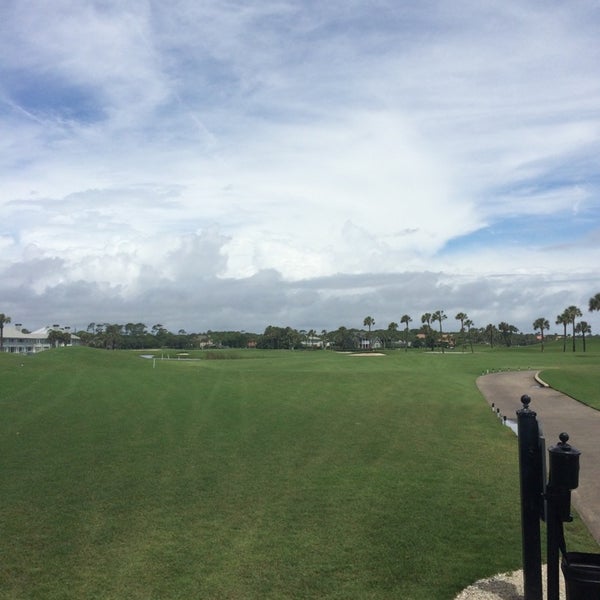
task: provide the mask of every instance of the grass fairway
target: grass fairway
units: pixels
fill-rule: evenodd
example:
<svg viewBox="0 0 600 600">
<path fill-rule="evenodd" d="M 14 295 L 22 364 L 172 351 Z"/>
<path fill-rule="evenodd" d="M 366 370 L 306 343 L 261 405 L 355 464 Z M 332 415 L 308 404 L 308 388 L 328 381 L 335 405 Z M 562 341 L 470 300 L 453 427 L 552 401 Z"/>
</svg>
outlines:
<svg viewBox="0 0 600 600">
<path fill-rule="evenodd" d="M 71 348 L 24 358 L 1 354 L 0 480 L 1 484 L 0 597 L 31 599 L 233 599 L 304 598 L 446 600 L 477 578 L 520 567 L 520 536 L 516 439 L 512 433 L 498 423 L 475 387 L 475 377 L 488 368 L 575 367 L 583 360 L 549 347 L 543 355 L 530 349 L 449 355 L 395 352 L 383 357 L 360 358 L 331 352 L 239 351 L 230 360 L 164 361 L 142 359 L 134 353 Z M 584 360 L 597 366 L 600 358 L 590 350 Z M 590 544 L 577 524 L 583 544 Z"/>
</svg>

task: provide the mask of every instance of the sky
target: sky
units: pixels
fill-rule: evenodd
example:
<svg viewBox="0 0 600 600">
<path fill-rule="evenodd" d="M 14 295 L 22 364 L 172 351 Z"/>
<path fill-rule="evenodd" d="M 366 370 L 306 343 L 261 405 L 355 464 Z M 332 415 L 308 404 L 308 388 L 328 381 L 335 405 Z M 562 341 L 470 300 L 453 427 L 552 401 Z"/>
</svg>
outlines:
<svg viewBox="0 0 600 600">
<path fill-rule="evenodd" d="M 161 324 L 171 331 L 243 330 L 261 332 L 269 325 L 319 330 L 361 326 L 368 315 L 382 328 L 408 314 L 418 326 L 423 313 L 445 310 L 448 330 L 459 326 L 453 315 L 465 311 L 477 327 L 506 321 L 527 332 L 538 317 L 546 317 L 556 333 L 555 317 L 570 305 L 579 306 L 594 333 L 600 333 L 600 314 L 587 312 L 589 298 L 600 291 L 600 7 L 598 0 L 455 0 L 342 0 L 211 0 L 2 0 L 0 14 L 0 311 L 31 329 L 55 323 L 84 330 L 90 322 Z"/>
</svg>

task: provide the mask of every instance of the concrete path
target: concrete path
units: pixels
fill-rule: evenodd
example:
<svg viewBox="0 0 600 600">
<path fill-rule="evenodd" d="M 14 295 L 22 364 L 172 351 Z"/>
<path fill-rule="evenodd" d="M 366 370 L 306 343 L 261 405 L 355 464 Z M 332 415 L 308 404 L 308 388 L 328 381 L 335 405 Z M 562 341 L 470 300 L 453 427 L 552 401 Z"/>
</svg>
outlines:
<svg viewBox="0 0 600 600">
<path fill-rule="evenodd" d="M 489 403 L 500 409 L 500 414 L 516 421 L 516 411 L 523 407 L 519 399 L 525 394 L 531 397 L 530 409 L 536 412 L 546 440 L 546 449 L 558 443 L 560 432 L 566 432 L 570 435 L 569 444 L 581 451 L 579 485 L 572 495 L 573 504 L 595 539 L 600 545 L 600 411 L 595 410 L 551 388 L 540 385 L 535 379 L 536 371 L 496 373 L 482 376 L 477 379 L 477 386 Z"/>
</svg>

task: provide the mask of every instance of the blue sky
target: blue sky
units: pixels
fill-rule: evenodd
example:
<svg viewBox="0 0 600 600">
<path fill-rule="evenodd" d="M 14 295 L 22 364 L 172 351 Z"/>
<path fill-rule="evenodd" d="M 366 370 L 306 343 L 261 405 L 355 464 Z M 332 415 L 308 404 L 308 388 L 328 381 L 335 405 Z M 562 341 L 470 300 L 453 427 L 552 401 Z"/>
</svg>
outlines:
<svg viewBox="0 0 600 600">
<path fill-rule="evenodd" d="M 173 330 L 240 329 L 260 331 L 270 324 L 319 329 L 361 325 L 365 315 L 373 315 L 377 326 L 441 309 L 451 316 L 466 311 L 478 327 L 507 320 L 526 332 L 540 315 L 552 321 L 569 304 L 579 305 L 598 334 L 600 318 L 586 312 L 589 297 L 600 291 L 600 45 L 600 5 L 590 0 L 566 3 L 529 1 L 443 2 L 263 0 L 259 3 L 230 1 L 72 0 L 10 0 L 0 5 L 0 204 L 0 311 L 32 328 L 55 322 L 82 328 L 92 321 L 161 323 Z"/>
</svg>

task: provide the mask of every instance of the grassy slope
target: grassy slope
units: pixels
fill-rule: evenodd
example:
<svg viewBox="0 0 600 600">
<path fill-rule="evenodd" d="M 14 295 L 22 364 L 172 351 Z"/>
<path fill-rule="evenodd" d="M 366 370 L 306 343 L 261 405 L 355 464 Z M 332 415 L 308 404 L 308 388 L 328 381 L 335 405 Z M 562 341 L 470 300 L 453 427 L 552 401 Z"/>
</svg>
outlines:
<svg viewBox="0 0 600 600">
<path fill-rule="evenodd" d="M 554 388 L 573 397 L 582 402 L 600 411 L 600 369 L 597 361 L 593 355 L 587 353 L 578 355 L 579 359 L 576 364 L 565 365 L 558 369 L 552 369 L 544 370 L 541 375 L 544 380 Z"/>
<path fill-rule="evenodd" d="M 396 352 L 384 358 L 355 358 L 332 353 L 240 353 L 263 360 L 156 361 L 141 360 L 133 354 L 67 348 L 24 359 L 0 356 L 3 420 L 0 427 L 1 524 L 0 598 L 380 598 L 445 599 L 478 577 L 520 566 L 520 547 L 515 437 L 494 419 L 474 386 L 474 378 L 487 368 L 570 365 L 576 360 L 549 349 L 542 355 L 529 350 L 450 356 Z"/>
</svg>

